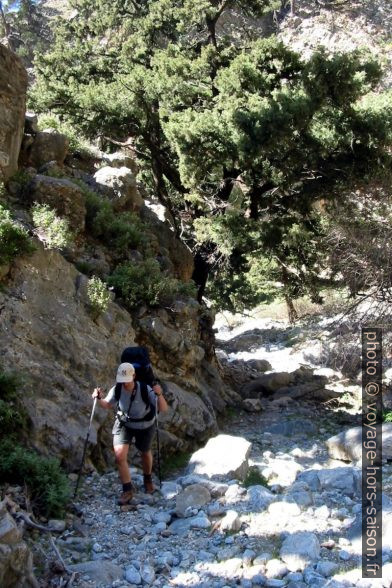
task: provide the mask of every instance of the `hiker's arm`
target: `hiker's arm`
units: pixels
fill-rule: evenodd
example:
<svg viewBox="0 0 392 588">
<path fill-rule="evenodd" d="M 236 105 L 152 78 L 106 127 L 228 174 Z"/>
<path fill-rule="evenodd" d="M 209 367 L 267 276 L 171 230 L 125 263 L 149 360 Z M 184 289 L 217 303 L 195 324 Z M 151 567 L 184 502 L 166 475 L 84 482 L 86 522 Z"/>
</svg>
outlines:
<svg viewBox="0 0 392 588">
<path fill-rule="evenodd" d="M 103 398 L 104 392 L 105 391 L 101 388 L 95 388 L 93 393 L 92 396 L 93 398 L 97 398 L 97 401 L 100 406 L 107 409 L 112 408 L 112 404 Z"/>
<path fill-rule="evenodd" d="M 158 408 L 159 412 L 166 412 L 168 409 L 168 405 L 163 395 L 163 392 L 161 387 L 159 384 L 155 384 L 152 388 L 158 400 Z"/>
</svg>

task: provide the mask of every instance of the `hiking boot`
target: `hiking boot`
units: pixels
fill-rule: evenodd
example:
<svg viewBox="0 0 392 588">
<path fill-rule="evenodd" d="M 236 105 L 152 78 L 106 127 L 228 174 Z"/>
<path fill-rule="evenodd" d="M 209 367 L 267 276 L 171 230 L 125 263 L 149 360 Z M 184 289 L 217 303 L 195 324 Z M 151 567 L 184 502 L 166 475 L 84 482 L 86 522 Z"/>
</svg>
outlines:
<svg viewBox="0 0 392 588">
<path fill-rule="evenodd" d="M 151 474 L 144 474 L 143 478 L 144 480 L 144 489 L 146 493 L 151 494 L 154 492 L 155 488 L 153 483 Z"/>
<path fill-rule="evenodd" d="M 118 505 L 123 506 L 129 504 L 133 497 L 133 493 L 132 490 L 128 490 L 123 492 L 117 502 Z"/>
</svg>

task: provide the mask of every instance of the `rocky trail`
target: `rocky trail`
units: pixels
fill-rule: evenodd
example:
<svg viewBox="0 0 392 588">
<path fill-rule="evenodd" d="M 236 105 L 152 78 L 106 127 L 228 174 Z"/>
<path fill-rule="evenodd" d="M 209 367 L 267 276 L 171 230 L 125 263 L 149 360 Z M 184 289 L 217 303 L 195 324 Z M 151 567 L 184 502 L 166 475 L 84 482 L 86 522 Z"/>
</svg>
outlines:
<svg viewBox="0 0 392 588">
<path fill-rule="evenodd" d="M 284 397 L 278 391 L 260 400 L 260 406 L 234 409 L 221 426 L 219 435 L 193 455 L 187 467 L 165 478 L 161 488 L 151 496 L 142 492 L 141 470 L 131 467 L 136 493 L 131 505 L 121 509 L 115 504 L 120 490 L 116 471 L 101 475 L 94 473 L 85 479 L 75 505 L 75 512 L 64 522 L 58 522 L 59 528 L 55 541 L 67 567 L 68 575 L 60 571 L 45 582 L 43 578 L 41 586 L 63 586 L 70 585 L 79 587 L 122 588 L 133 586 L 185 586 L 213 588 L 262 586 L 295 588 L 318 587 L 336 588 L 349 586 L 389 588 L 392 584 L 392 470 L 390 448 L 384 454 L 383 479 L 383 578 L 378 580 L 362 579 L 361 573 L 361 473 L 357 461 L 335 459 L 346 455 L 341 433 L 360 424 L 360 416 L 356 407 L 340 397 L 322 401 L 313 394 L 302 395 L 299 401 L 289 391 L 304 385 L 297 382 L 302 366 L 286 388 Z M 40 541 L 35 544 L 35 562 L 54 556 L 47 536 L 40 535 Z M 253 383 L 269 377 L 268 373 L 253 379 Z M 388 428 L 386 438 L 390 438 L 391 432 Z M 323 379 L 323 389 L 329 388 Z M 319 380 L 315 390 L 321 389 Z"/>
</svg>

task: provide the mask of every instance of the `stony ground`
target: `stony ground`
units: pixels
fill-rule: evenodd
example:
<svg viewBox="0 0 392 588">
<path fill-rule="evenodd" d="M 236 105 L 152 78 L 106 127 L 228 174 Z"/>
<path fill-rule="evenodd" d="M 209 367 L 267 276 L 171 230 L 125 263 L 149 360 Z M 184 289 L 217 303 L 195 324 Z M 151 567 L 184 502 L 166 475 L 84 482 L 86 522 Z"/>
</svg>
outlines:
<svg viewBox="0 0 392 588">
<path fill-rule="evenodd" d="M 213 587 L 240 586 L 247 588 L 254 586 L 301 588 L 307 587 L 376 586 L 390 587 L 392 582 L 392 540 L 384 541 L 384 579 L 379 581 L 361 580 L 359 535 L 355 533 L 357 516 L 361 509 L 358 472 L 350 464 L 329 460 L 324 441 L 333 434 L 358 423 L 358 417 L 344 409 L 338 410 L 310 403 L 285 407 L 276 406 L 255 415 L 238 411 L 222 426 L 222 432 L 251 440 L 250 472 L 245 484 L 230 479 L 217 483 L 181 472 L 164 481 L 161 491 L 150 497 L 141 492 L 141 475 L 133 469 L 133 481 L 138 491 L 132 506 L 123 511 L 115 503 L 120 489 L 115 471 L 99 477 L 96 473 L 85 480 L 76 505 L 78 513 L 68 520 L 67 527 L 56 539 L 56 544 L 70 570 L 78 573 L 72 585 L 80 587 L 124 588 L 132 585 Z M 385 492 L 392 498 L 392 467 L 386 463 L 384 470 Z M 189 508 L 181 510 L 181 497 L 187 487 Z M 51 556 L 51 547 L 41 539 L 40 552 Z M 293 556 L 290 541 L 294 542 L 298 562 Z M 57 576 L 48 585 L 62 585 Z"/>
</svg>

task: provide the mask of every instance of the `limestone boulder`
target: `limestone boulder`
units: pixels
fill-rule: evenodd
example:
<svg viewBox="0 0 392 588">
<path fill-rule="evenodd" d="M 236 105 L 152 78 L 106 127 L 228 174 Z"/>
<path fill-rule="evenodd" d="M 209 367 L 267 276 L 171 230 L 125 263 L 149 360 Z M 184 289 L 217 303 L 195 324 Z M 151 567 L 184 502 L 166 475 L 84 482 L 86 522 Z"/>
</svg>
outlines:
<svg viewBox="0 0 392 588">
<path fill-rule="evenodd" d="M 251 443 L 244 438 L 221 434 L 210 439 L 205 446 L 197 451 L 191 456 L 188 468 L 188 473 L 205 476 L 218 480 L 224 478 L 235 478 L 239 480 L 244 480 L 247 474 L 249 467 L 248 459 L 251 447 Z"/>
<path fill-rule="evenodd" d="M 193 447 L 210 436 L 217 433 L 218 428 L 215 415 L 213 411 L 199 396 L 182 388 L 173 382 L 167 381 L 163 382 L 165 397 L 169 403 L 169 410 L 159 416 L 160 425 L 167 431 L 176 438 L 183 440 L 182 449 Z"/>
<path fill-rule="evenodd" d="M 7 180 L 17 171 L 19 154 L 23 137 L 26 101 L 26 95 L 28 80 L 26 71 L 20 59 L 4 45 L 0 44 L 0 168 L 2 173 L 2 177 Z"/>
<path fill-rule="evenodd" d="M 69 140 L 66 135 L 60 133 L 54 129 L 49 128 L 38 132 L 33 136 L 33 140 L 29 145 L 24 154 L 25 163 L 38 169 L 49 162 L 54 161 L 58 164 L 62 165 L 68 153 L 69 145 Z"/>
<path fill-rule="evenodd" d="M 176 514 L 181 517 L 183 517 L 187 514 L 187 510 L 194 508 L 199 508 L 211 501 L 211 495 L 209 491 L 206 487 L 199 484 L 192 484 L 185 488 L 181 493 L 177 495 L 176 500 Z"/>
<path fill-rule="evenodd" d="M 124 167 L 117 168 L 106 166 L 98 170 L 94 175 L 95 182 L 99 190 L 111 200 L 115 210 L 129 210 L 138 211 L 143 204 L 143 200 L 138 190 L 135 176 L 131 169 Z"/>
<path fill-rule="evenodd" d="M 285 539 L 280 550 L 280 557 L 287 565 L 290 571 L 302 571 L 318 559 L 320 554 L 320 545 L 317 536 L 313 533 L 305 531 L 293 533 Z"/>
<path fill-rule="evenodd" d="M 99 583 L 99 584 L 112 585 L 113 582 L 122 580 L 124 575 L 123 568 L 109 561 L 101 560 L 97 560 L 95 561 L 89 561 L 71 565 L 68 567 L 72 572 L 76 572 L 88 577 L 94 584 Z"/>
<path fill-rule="evenodd" d="M 46 204 L 55 210 L 60 217 L 65 217 L 69 222 L 71 230 L 77 233 L 82 232 L 85 227 L 85 220 L 86 212 L 85 199 L 81 189 L 75 184 L 69 180 L 54 178 L 42 175 L 37 175 L 32 181 L 28 188 L 27 197 L 31 203 L 37 202 L 41 204 Z"/>
<path fill-rule="evenodd" d="M 0 585 L 4 588 L 13 588 L 17 586 L 36 586 L 37 584 L 33 572 L 33 561 L 32 554 L 26 543 L 22 539 L 22 533 L 11 516 L 7 511 L 5 501 L 0 502 Z"/>
<path fill-rule="evenodd" d="M 250 398 L 246 398 L 248 399 L 244 399 L 242 405 L 244 409 L 248 412 L 259 412 L 262 410 L 262 406 L 260 400 L 261 399 Z"/>
<path fill-rule="evenodd" d="M 334 459 L 351 462 L 352 461 L 356 462 L 361 461 L 363 448 L 362 443 L 362 427 L 353 427 L 330 438 L 326 442 L 329 455 Z M 382 428 L 382 455 L 384 459 L 392 460 L 392 423 L 383 423 Z"/>
<path fill-rule="evenodd" d="M 304 471 L 298 475 L 297 482 L 305 482 L 311 491 L 317 492 L 328 491 L 339 491 L 342 495 L 346 495 L 350 497 L 356 496 L 360 496 L 361 492 L 361 474 L 360 470 L 352 467 L 337 467 L 339 468 L 314 469 Z"/>
<path fill-rule="evenodd" d="M 135 176 L 137 175 L 138 171 L 138 167 L 135 156 L 129 151 L 118 151 L 112 154 L 104 154 L 103 161 L 107 163 L 108 166 L 118 168 L 124 167 L 130 169 Z"/>
<path fill-rule="evenodd" d="M 286 372 L 277 372 L 275 373 L 265 374 L 248 383 L 242 388 L 241 392 L 242 398 L 257 398 L 263 395 L 269 395 L 284 387 L 289 386 L 294 380 L 293 374 Z"/>
</svg>

